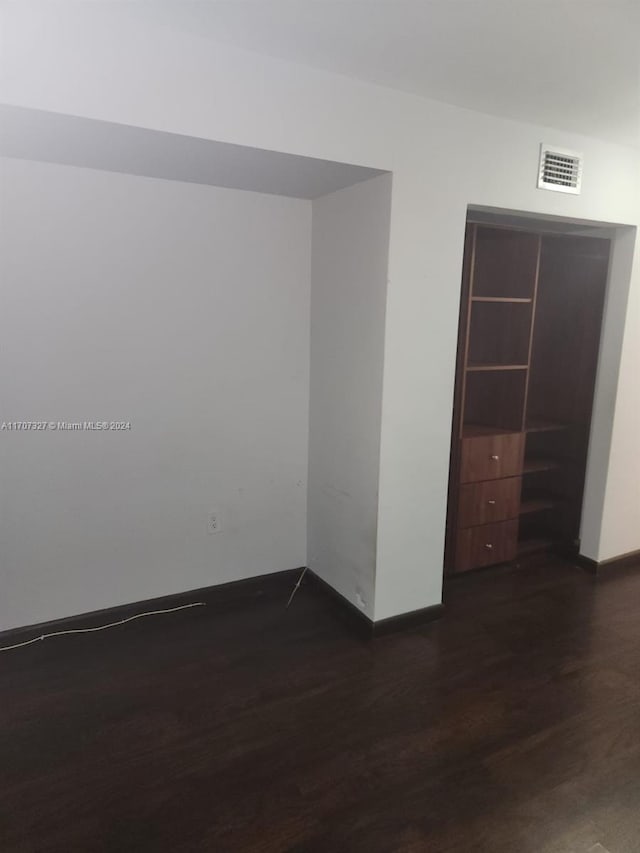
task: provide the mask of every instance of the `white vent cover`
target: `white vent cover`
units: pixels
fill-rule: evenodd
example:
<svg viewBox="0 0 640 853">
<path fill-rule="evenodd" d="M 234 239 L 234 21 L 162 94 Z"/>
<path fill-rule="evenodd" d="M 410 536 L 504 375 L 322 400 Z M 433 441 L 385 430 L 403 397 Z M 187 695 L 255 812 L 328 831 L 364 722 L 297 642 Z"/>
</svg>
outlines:
<svg viewBox="0 0 640 853">
<path fill-rule="evenodd" d="M 582 154 L 577 152 L 542 144 L 541 148 L 537 188 L 567 193 L 580 194 L 582 175 Z"/>
</svg>

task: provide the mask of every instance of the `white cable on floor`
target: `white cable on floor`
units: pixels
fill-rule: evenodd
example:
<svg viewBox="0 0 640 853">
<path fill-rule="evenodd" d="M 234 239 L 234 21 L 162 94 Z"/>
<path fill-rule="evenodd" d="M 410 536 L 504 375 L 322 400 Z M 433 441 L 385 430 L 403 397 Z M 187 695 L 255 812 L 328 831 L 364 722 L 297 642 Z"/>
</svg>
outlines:
<svg viewBox="0 0 640 853">
<path fill-rule="evenodd" d="M 94 627 L 75 629 L 53 632 L 39 636 L 23 642 L 4 647 L 0 647 L 0 652 L 7 651 L 27 646 L 32 644 L 52 637 L 75 634 L 79 634 L 95 632 L 122 625 L 140 618 L 155 615 L 160 615 L 175 612 L 181 610 L 199 606 L 206 606 L 206 602 L 196 602 L 162 610 L 157 610 L 140 613 L 112 623 Z"/>
<path fill-rule="evenodd" d="M 304 567 L 300 576 L 289 598 L 285 609 L 288 609 L 297 591 L 300 586 L 305 575 L 309 567 Z"/>
</svg>

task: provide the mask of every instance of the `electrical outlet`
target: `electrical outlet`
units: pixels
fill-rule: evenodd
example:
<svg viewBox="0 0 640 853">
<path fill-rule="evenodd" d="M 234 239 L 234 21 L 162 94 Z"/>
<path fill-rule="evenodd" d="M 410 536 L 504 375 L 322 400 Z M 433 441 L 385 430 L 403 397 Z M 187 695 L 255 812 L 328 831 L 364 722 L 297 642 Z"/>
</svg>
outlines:
<svg viewBox="0 0 640 853">
<path fill-rule="evenodd" d="M 208 534 L 214 534 L 220 531 L 220 521 L 219 514 L 216 512 L 209 514 L 208 521 Z"/>
<path fill-rule="evenodd" d="M 366 602 L 360 590 L 356 590 L 356 599 L 357 605 L 360 609 L 365 610 L 366 608 Z"/>
</svg>

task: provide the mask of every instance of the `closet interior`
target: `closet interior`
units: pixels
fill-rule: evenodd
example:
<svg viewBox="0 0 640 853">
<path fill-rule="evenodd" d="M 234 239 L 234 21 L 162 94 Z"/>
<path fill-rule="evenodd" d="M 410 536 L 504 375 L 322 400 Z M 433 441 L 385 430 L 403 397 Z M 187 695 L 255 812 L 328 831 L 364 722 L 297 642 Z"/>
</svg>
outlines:
<svg viewBox="0 0 640 853">
<path fill-rule="evenodd" d="M 611 241 L 600 237 L 541 231 L 468 221 L 465 242 L 453 424 L 445 564 L 450 574 L 512 560 L 538 550 L 577 550 L 593 398 Z"/>
</svg>

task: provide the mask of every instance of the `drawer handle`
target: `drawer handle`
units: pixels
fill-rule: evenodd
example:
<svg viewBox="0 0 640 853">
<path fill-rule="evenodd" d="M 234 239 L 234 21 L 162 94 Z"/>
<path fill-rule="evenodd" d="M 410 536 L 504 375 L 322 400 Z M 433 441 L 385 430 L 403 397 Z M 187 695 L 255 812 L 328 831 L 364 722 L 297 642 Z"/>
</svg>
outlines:
<svg viewBox="0 0 640 853">
<path fill-rule="evenodd" d="M 496 500 L 492 499 L 489 499 L 487 502 L 488 504 L 492 506 L 496 504 Z"/>
<path fill-rule="evenodd" d="M 498 461 L 499 459 L 499 455 L 492 455 L 488 458 L 493 461 Z"/>
<path fill-rule="evenodd" d="M 492 550 L 493 546 L 491 543 L 486 543 L 484 547 L 488 550 Z"/>
</svg>

